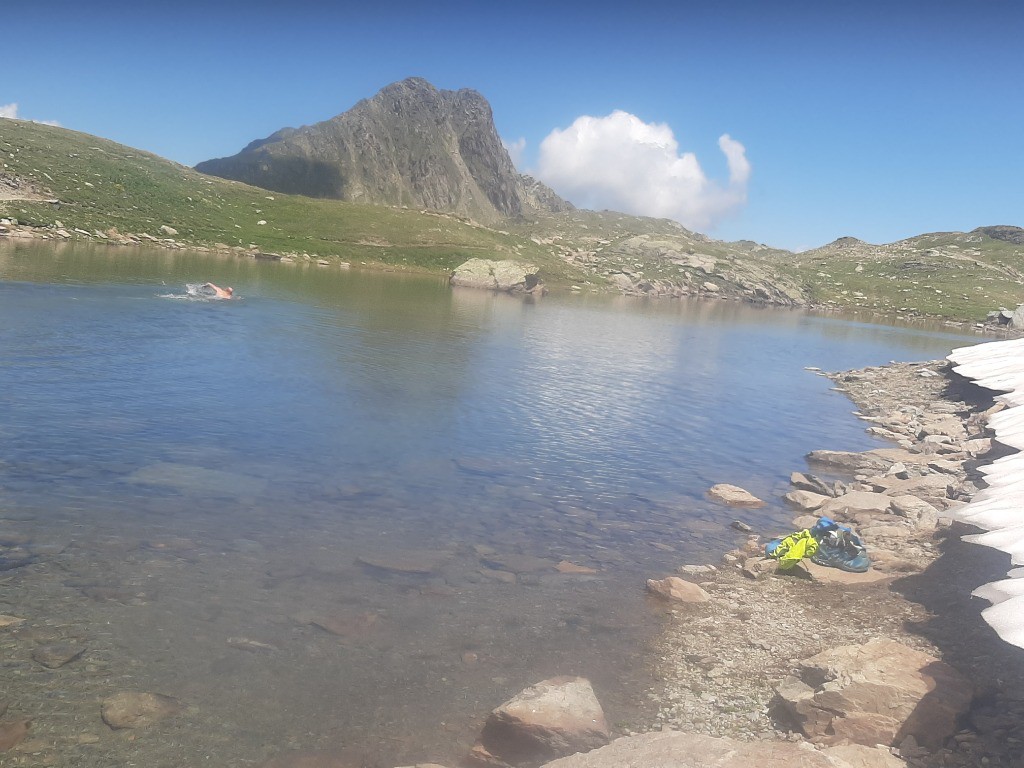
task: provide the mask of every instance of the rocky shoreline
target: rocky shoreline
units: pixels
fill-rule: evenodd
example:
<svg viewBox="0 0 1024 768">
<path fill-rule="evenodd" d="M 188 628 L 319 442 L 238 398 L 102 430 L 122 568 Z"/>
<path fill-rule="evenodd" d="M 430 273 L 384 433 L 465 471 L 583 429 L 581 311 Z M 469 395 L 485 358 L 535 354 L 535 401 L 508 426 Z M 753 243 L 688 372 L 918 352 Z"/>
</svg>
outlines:
<svg viewBox="0 0 1024 768">
<path fill-rule="evenodd" d="M 1024 766 L 1024 653 L 999 639 L 978 615 L 985 605 L 969 596 L 973 588 L 1006 572 L 1008 556 L 959 540 L 974 529 L 952 521 L 952 512 L 969 501 L 982 482 L 976 469 L 1008 451 L 990 438 L 986 420 L 1001 409 L 990 393 L 955 375 L 946 361 L 899 363 L 834 374 L 829 377 L 856 404 L 871 433 L 891 441 L 895 446 L 858 453 L 815 451 L 807 459 L 819 476 L 794 471 L 788 502 L 794 509 L 794 529 L 809 525 L 821 514 L 855 527 L 867 545 L 874 565 L 868 573 L 852 574 L 803 562 L 793 574 L 774 573 L 774 563 L 761 557 L 764 540 L 785 531 L 760 531 L 719 562 L 681 565 L 680 575 L 649 584 L 653 600 L 663 600 L 669 623 L 658 644 L 655 662 L 662 684 L 649 694 L 660 708 L 647 733 L 629 733 L 604 747 L 544 763 L 551 768 L 598 768 L 616 766 L 766 766 L 783 760 L 798 766 L 869 767 Z M 471 763 L 498 766 L 510 763 L 478 749 Z M 521 704 L 514 698 L 491 716 Z M 538 760 L 521 759 L 511 765 L 540 765 Z M 527 728 L 519 738 L 535 738 Z"/>
</svg>

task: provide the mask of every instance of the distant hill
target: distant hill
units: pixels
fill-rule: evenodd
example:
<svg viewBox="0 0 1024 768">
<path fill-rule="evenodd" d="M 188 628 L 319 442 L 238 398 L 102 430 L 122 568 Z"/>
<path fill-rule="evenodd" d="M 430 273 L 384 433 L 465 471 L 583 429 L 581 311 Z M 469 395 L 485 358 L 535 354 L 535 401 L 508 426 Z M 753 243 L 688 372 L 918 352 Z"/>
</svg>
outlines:
<svg viewBox="0 0 1024 768">
<path fill-rule="evenodd" d="M 536 180 L 519 175 L 498 136 L 488 101 L 475 90 L 440 91 L 422 78 L 411 78 L 385 87 L 371 99 L 360 101 L 352 109 L 327 121 L 299 128 L 284 128 L 266 138 L 254 141 L 234 156 L 198 163 L 197 171 L 285 193 L 358 202 L 427 209 L 460 214 L 488 224 L 538 211 L 569 211 L 574 207 Z"/>
</svg>

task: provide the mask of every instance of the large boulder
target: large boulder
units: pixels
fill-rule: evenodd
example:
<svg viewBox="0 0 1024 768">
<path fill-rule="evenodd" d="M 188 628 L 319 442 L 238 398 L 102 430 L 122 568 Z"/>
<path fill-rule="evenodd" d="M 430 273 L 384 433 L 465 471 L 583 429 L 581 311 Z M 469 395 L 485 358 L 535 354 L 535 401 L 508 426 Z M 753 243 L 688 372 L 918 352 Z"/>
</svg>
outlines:
<svg viewBox="0 0 1024 768">
<path fill-rule="evenodd" d="M 545 680 L 525 690 L 490 713 L 471 757 L 476 764 L 491 765 L 537 766 L 552 759 L 594 749 L 608 743 L 610 735 L 602 708 L 588 680 L 580 677 L 561 676 Z"/>
<path fill-rule="evenodd" d="M 450 285 L 506 292 L 524 292 L 535 291 L 540 284 L 536 266 L 512 260 L 490 260 L 474 258 L 465 262 L 454 271 L 450 279 Z"/>
<path fill-rule="evenodd" d="M 907 736 L 913 736 L 920 744 L 936 747 L 954 733 L 957 719 L 970 705 L 973 696 L 971 681 L 940 660 L 891 640 L 876 639 L 862 645 L 842 646 L 822 652 L 800 663 L 798 675 L 786 678 L 776 689 L 782 711 L 809 739 L 822 743 L 849 742 L 871 746 L 879 744 L 896 745 Z"/>
<path fill-rule="evenodd" d="M 546 764 L 543 768 L 756 768 L 760 766 L 784 766 L 788 768 L 850 768 L 849 764 L 840 760 L 832 760 L 821 752 L 793 742 L 775 741 L 742 742 L 686 732 L 662 731 L 617 739 L 608 745 L 590 752 L 562 758 Z"/>
</svg>

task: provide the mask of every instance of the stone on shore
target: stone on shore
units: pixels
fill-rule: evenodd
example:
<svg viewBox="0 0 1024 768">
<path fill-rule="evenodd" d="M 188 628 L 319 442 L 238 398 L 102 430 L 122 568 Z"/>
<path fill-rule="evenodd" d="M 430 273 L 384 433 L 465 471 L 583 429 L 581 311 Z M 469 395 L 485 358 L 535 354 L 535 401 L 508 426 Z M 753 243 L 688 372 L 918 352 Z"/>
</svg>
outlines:
<svg viewBox="0 0 1024 768">
<path fill-rule="evenodd" d="M 450 279 L 450 285 L 475 288 L 504 292 L 523 292 L 535 290 L 540 284 L 537 274 L 537 267 L 531 264 L 509 260 L 490 260 L 474 258 L 467 261 L 456 268 Z"/>
<path fill-rule="evenodd" d="M 870 451 L 861 453 L 854 452 L 823 450 L 815 450 L 807 454 L 806 458 L 809 463 L 818 465 L 833 471 L 854 474 L 868 472 L 884 472 L 894 463 Z"/>
<path fill-rule="evenodd" d="M 822 753 L 793 742 L 779 741 L 765 741 L 747 742 L 677 731 L 662 731 L 620 738 L 605 746 L 587 753 L 569 756 L 547 763 L 543 768 L 757 768 L 761 766 L 785 766 L 789 768 L 852 768 L 843 763 L 834 762 Z"/>
<path fill-rule="evenodd" d="M 887 495 L 866 491 L 851 491 L 843 495 L 828 500 L 817 509 L 819 515 L 841 520 L 849 520 L 861 512 L 882 514 L 887 512 L 890 508 L 892 499 Z"/>
<path fill-rule="evenodd" d="M 561 676 L 548 679 L 526 689 L 491 712 L 469 759 L 478 765 L 493 765 L 538 766 L 547 761 L 579 752 L 586 752 L 608 743 L 610 735 L 602 708 L 588 680 L 580 677 Z"/>
<path fill-rule="evenodd" d="M 893 514 L 909 519 L 917 529 L 931 530 L 937 527 L 939 516 L 938 510 L 932 505 L 916 496 L 909 495 L 893 496 L 891 507 Z"/>
<path fill-rule="evenodd" d="M 785 496 L 786 501 L 793 505 L 798 509 L 805 511 L 813 511 L 818 509 L 827 501 L 831 498 L 831 495 L 825 495 L 806 490 L 798 489 L 788 492 Z"/>
<path fill-rule="evenodd" d="M 648 579 L 646 589 L 656 596 L 672 601 L 687 603 L 701 603 L 710 601 L 710 595 L 698 585 L 675 576 L 669 576 L 660 580 Z"/>
<path fill-rule="evenodd" d="M 101 706 L 101 716 L 105 723 L 113 729 L 140 728 L 149 726 L 163 719 L 179 714 L 184 708 L 180 702 L 169 696 L 145 692 L 123 691 L 105 699 Z"/>
<path fill-rule="evenodd" d="M 831 497 L 835 495 L 833 487 L 814 475 L 798 472 L 792 472 L 790 476 L 790 483 L 795 489 L 807 491 Z"/>
<path fill-rule="evenodd" d="M 801 565 L 805 568 L 814 581 L 826 584 L 859 585 L 883 581 L 893 577 L 877 570 L 873 567 L 865 572 L 851 572 L 832 567 L 819 565 L 808 558 L 801 561 Z"/>
<path fill-rule="evenodd" d="M 939 659 L 891 640 L 875 639 L 864 644 L 833 648 L 800 662 L 798 676 L 787 677 L 776 689 L 783 711 L 808 739 L 821 743 L 834 744 L 846 741 L 871 746 L 879 744 L 895 745 L 896 741 L 912 734 L 919 744 L 937 747 L 955 731 L 958 717 L 966 711 L 973 698 L 971 681 Z"/>
<path fill-rule="evenodd" d="M 731 506 L 739 506 L 758 507 L 763 506 L 765 502 L 744 489 L 734 485 L 726 484 L 716 484 L 709 489 L 708 494 L 711 498 L 715 499 Z"/>
</svg>

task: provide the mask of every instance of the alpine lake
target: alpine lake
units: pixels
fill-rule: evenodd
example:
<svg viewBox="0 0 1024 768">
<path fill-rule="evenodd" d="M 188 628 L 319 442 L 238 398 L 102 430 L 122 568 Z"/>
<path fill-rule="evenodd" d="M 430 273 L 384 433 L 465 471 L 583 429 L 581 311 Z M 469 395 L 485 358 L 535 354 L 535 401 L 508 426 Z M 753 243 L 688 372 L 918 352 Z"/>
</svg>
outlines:
<svg viewBox="0 0 1024 768">
<path fill-rule="evenodd" d="M 792 514 L 780 500 L 808 450 L 879 448 L 828 379 L 804 368 L 840 370 L 901 360 L 931 360 L 979 339 L 929 327 L 894 327 L 724 301 L 650 300 L 594 295 L 521 297 L 450 288 L 443 279 L 157 250 L 0 240 L 0 613 L 20 620 L 0 629 L 0 672 L 8 717 L 34 718 L 27 740 L 1 757 L 2 765 L 248 767 L 288 750 L 325 750 L 385 768 L 429 761 L 453 764 L 470 748 L 488 712 L 529 685 L 558 674 L 590 678 L 614 729 L 640 728 L 656 707 L 657 681 L 648 651 L 666 607 L 644 593 L 644 580 L 669 575 L 684 563 L 715 563 L 744 537 L 729 525 L 738 519 L 769 535 L 788 531 Z M 175 699 L 178 713 L 145 728 L 111 729 L 101 718 L 101 701 L 120 691 L 155 692 Z M 770 503 L 758 510 L 730 509 L 706 497 L 710 485 L 738 484 Z M 185 289 L 207 281 L 235 287 L 235 300 L 208 300 Z M 38 649 L 56 647 L 80 654 L 53 668 L 40 663 Z"/>
</svg>

